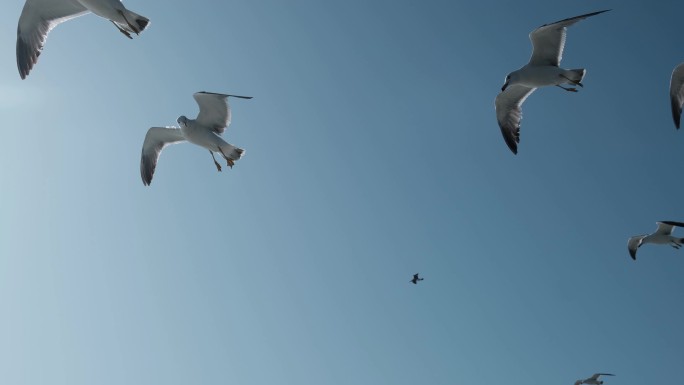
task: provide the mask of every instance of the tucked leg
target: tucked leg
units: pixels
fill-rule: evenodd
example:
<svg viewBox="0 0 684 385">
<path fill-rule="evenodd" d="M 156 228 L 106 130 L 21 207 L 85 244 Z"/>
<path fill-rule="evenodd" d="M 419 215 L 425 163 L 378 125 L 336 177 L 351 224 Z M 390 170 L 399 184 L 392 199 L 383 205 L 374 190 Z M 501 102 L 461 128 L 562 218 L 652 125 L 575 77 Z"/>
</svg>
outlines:
<svg viewBox="0 0 684 385">
<path fill-rule="evenodd" d="M 215 166 L 216 166 L 218 171 L 221 172 L 222 170 L 220 165 L 216 160 L 213 152 L 211 151 L 209 151 L 212 156 Z"/>
<path fill-rule="evenodd" d="M 219 146 L 219 150 L 226 161 L 228 166 L 231 168 L 234 166 L 234 161 L 225 155 L 220 147 Z"/>
<path fill-rule="evenodd" d="M 572 84 L 579 85 L 581 87 L 583 87 L 583 84 L 581 82 L 572 80 L 565 76 L 561 74 L 560 76 L 567 80 Z"/>
<path fill-rule="evenodd" d="M 123 29 L 117 24 L 113 21 L 109 20 L 116 26 L 117 29 L 127 37 L 130 39 L 132 39 L 132 37 L 129 32 Z"/>
<path fill-rule="evenodd" d="M 556 86 L 561 88 L 567 91 L 572 92 L 577 92 L 577 89 L 575 88 L 567 88 L 560 85 L 556 85 Z"/>
</svg>

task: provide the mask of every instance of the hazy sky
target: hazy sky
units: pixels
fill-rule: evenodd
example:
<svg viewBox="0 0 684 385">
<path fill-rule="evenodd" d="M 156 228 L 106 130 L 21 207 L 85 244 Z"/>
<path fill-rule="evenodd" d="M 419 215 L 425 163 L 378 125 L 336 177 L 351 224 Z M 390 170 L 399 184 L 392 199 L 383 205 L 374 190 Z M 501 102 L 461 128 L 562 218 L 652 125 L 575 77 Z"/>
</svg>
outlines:
<svg viewBox="0 0 684 385">
<path fill-rule="evenodd" d="M 628 258 L 627 237 L 653 231 L 657 220 L 684 220 L 680 199 L 684 191 L 684 133 L 674 130 L 667 91 L 672 68 L 684 60 L 683 2 L 370 0 L 126 1 L 126 7 L 151 19 L 149 29 L 129 41 L 106 20 L 88 14 L 53 29 L 39 61 L 25 81 L 20 80 L 15 61 L 16 26 L 24 1 L 10 0 L 0 5 L 0 106 L 3 135 L 0 168 L 0 383 L 13 385 L 228 384 L 251 385 L 506 385 L 550 384 L 569 385 L 598 371 L 618 374 L 605 385 L 670 384 L 680 383 L 684 349 L 684 251 L 650 244 L 641 248 L 636 263 Z M 570 27 L 562 67 L 587 69 L 584 88 L 575 94 L 553 87 L 537 91 L 525 103 L 518 156 L 508 151 L 496 122 L 493 102 L 507 74 L 527 63 L 531 50 L 528 33 L 543 24 L 609 7 L 613 10 Z M 201 90 L 254 96 L 253 100 L 232 100 L 233 121 L 224 138 L 247 151 L 235 167 L 218 174 L 207 151 L 184 143 L 163 151 L 152 186 L 144 187 L 139 172 L 141 144 L 149 126 L 174 125 L 179 115 L 195 116 L 198 110 L 191 93 Z M 426 278 L 417 286 L 408 283 L 416 271 Z"/>
</svg>

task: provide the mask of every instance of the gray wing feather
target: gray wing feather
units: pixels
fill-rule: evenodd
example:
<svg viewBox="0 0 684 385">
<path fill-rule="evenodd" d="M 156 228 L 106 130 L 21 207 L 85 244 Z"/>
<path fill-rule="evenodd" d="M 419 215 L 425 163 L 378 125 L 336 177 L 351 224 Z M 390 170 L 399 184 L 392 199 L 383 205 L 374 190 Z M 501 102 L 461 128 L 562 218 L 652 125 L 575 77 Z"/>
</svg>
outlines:
<svg viewBox="0 0 684 385">
<path fill-rule="evenodd" d="M 641 246 L 644 237 L 645 236 L 642 235 L 638 236 L 634 236 L 628 239 L 628 248 L 630 255 L 633 260 L 636 260 L 637 249 Z"/>
<path fill-rule="evenodd" d="M 145 186 L 150 186 L 160 154 L 164 147 L 168 145 L 184 141 L 186 140 L 179 129 L 174 127 L 153 127 L 148 130 L 143 144 L 140 167 L 141 177 Z"/>
<path fill-rule="evenodd" d="M 520 124 L 522 117 L 522 105 L 526 99 L 536 88 L 530 88 L 520 85 L 512 85 L 508 87 L 496 97 L 495 104 L 496 114 L 498 123 L 505 141 L 508 146 L 513 153 L 517 155 L 517 145 L 519 142 L 519 136 Z"/>
<path fill-rule="evenodd" d="M 566 39 L 567 27 L 572 25 L 583 19 L 609 11 L 610 10 L 604 10 L 574 17 L 543 25 L 531 32 L 529 37 L 533 45 L 533 52 L 529 62 L 532 65 L 544 65 L 559 66 L 561 60 Z"/>
<path fill-rule="evenodd" d="M 223 133 L 231 120 L 231 114 L 230 107 L 227 101 L 228 95 L 222 94 L 203 92 L 196 92 L 193 96 L 200 108 L 200 111 L 196 119 L 197 123 L 210 128 L 215 132 L 219 134 Z"/>
<path fill-rule="evenodd" d="M 596 380 L 599 376 L 603 375 L 604 376 L 615 376 L 614 374 L 606 373 L 596 373 L 590 378 Z"/>
<path fill-rule="evenodd" d="M 658 227 L 656 231 L 656 233 L 658 233 L 666 235 L 670 235 L 674 229 L 674 227 L 684 227 L 684 223 L 671 221 L 660 221 L 658 222 L 657 223 Z"/>
<path fill-rule="evenodd" d="M 682 106 L 684 103 L 684 63 L 677 66 L 673 71 L 670 84 L 670 95 L 672 114 L 676 128 L 679 129 L 682 110 Z"/>
<path fill-rule="evenodd" d="M 18 24 L 17 32 L 16 55 L 18 69 L 22 79 L 25 79 L 37 61 L 50 30 L 60 23 L 79 16 L 89 12 L 85 7 L 75 1 L 67 0 L 27 0 L 23 8 Z"/>
</svg>

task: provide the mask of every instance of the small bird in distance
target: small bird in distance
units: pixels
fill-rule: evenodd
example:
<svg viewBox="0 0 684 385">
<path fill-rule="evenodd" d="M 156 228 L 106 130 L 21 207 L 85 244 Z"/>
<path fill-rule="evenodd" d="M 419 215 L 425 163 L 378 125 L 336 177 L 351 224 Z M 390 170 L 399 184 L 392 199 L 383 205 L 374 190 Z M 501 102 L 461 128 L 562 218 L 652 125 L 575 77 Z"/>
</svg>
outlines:
<svg viewBox="0 0 684 385">
<path fill-rule="evenodd" d="M 577 380 L 574 385 L 580 385 L 584 384 L 591 385 L 601 385 L 605 382 L 599 379 L 600 376 L 615 376 L 614 374 L 604 373 L 595 373 L 594 375 L 588 378 L 581 380 Z"/>
<path fill-rule="evenodd" d="M 417 274 L 414 274 L 412 280 L 408 281 L 414 284 L 417 284 L 418 281 L 421 281 L 425 279 L 423 278 L 419 278 L 419 273 L 415 273 Z"/>
</svg>

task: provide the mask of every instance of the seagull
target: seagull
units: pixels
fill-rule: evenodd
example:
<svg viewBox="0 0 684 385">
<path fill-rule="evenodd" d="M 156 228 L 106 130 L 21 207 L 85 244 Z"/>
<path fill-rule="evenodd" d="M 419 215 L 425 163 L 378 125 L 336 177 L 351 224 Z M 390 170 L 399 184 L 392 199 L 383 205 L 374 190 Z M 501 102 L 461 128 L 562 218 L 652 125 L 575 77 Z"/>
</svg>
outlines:
<svg viewBox="0 0 684 385">
<path fill-rule="evenodd" d="M 189 119 L 185 116 L 180 116 L 177 121 L 181 127 L 153 127 L 149 129 L 144 140 L 142 151 L 140 168 L 142 180 L 145 185 L 150 186 L 159 156 L 163 148 L 168 145 L 186 141 L 208 149 L 219 172 L 221 171 L 221 167 L 214 157 L 214 152 L 219 152 L 226 161 L 228 166 L 232 168 L 235 161 L 239 160 L 245 151 L 228 143 L 220 136 L 231 123 L 231 113 L 227 98 L 234 97 L 245 99 L 249 99 L 253 97 L 222 94 L 201 91 L 192 95 L 199 105 L 200 111 L 196 119 Z"/>
<path fill-rule="evenodd" d="M 601 380 L 598 380 L 599 376 L 615 376 L 614 374 L 604 373 L 595 373 L 594 375 L 586 379 L 582 380 L 577 380 L 574 385 L 580 385 L 584 384 L 593 385 L 601 385 L 605 382 Z"/>
<path fill-rule="evenodd" d="M 18 70 L 22 79 L 26 78 L 33 67 L 36 63 L 45 43 L 48 33 L 60 23 L 83 15 L 91 12 L 112 22 L 121 33 L 132 39 L 131 33 L 140 34 L 148 25 L 150 20 L 127 9 L 119 0 L 26 0 L 18 23 L 16 53 Z"/>
<path fill-rule="evenodd" d="M 666 244 L 670 244 L 673 248 L 678 249 L 684 244 L 684 238 L 678 238 L 671 235 L 673 231 L 674 227 L 684 227 L 684 223 L 671 221 L 659 221 L 657 229 L 653 234 L 645 234 L 631 237 L 628 241 L 628 248 L 630 255 L 633 260 L 636 260 L 637 249 L 645 243 Z"/>
<path fill-rule="evenodd" d="M 680 119 L 684 102 L 684 63 L 680 63 L 672 72 L 670 84 L 670 94 L 672 114 L 676 128 L 680 129 Z"/>
<path fill-rule="evenodd" d="M 413 279 L 408 282 L 412 282 L 413 284 L 417 284 L 418 281 L 421 281 L 425 279 L 423 278 L 419 278 L 419 273 L 417 273 L 413 275 Z"/>
<path fill-rule="evenodd" d="M 495 106 L 498 123 L 506 143 L 513 153 L 517 155 L 517 145 L 519 141 L 520 122 L 522 118 L 522 105 L 528 96 L 539 87 L 546 86 L 557 86 L 567 91 L 578 92 L 575 87 L 564 87 L 560 84 L 566 83 L 583 87 L 582 80 L 586 72 L 586 69 L 575 69 L 567 70 L 559 67 L 567 34 L 567 28 L 583 19 L 609 11 L 604 10 L 574 17 L 543 25 L 530 33 L 529 37 L 533 46 L 533 51 L 529 63 L 519 69 L 508 74 L 500 94 L 496 97 Z"/>
</svg>

